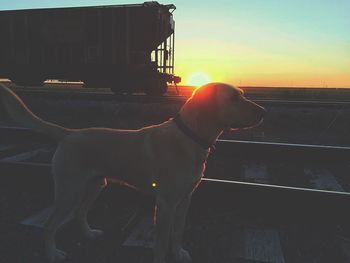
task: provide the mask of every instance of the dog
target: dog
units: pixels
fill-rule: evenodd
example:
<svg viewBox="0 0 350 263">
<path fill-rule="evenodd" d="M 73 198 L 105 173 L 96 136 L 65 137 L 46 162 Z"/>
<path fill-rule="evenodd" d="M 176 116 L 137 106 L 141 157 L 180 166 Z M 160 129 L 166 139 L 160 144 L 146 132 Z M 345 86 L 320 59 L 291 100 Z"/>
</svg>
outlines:
<svg viewBox="0 0 350 263">
<path fill-rule="evenodd" d="M 56 248 L 55 235 L 60 224 L 70 215 L 76 216 L 84 236 L 92 239 L 104 235 L 101 230 L 90 228 L 87 219 L 88 209 L 108 182 L 118 182 L 148 192 L 154 192 L 156 201 L 155 208 L 155 230 L 154 263 L 164 263 L 169 248 L 177 262 L 191 262 L 191 255 L 181 246 L 186 217 L 192 194 L 200 182 L 204 172 L 207 158 L 213 145 L 224 130 L 231 130 L 251 128 L 260 124 L 265 113 L 264 108 L 245 98 L 242 90 L 224 83 L 210 83 L 196 89 L 175 117 L 158 125 L 149 126 L 136 130 L 127 130 L 103 128 L 70 129 L 42 120 L 29 110 L 20 98 L 13 91 L 1 84 L 0 89 L 0 100 L 11 118 L 21 126 L 28 127 L 50 136 L 59 142 L 52 160 L 52 170 L 55 188 L 55 199 L 54 208 L 45 225 L 45 251 L 50 262 L 65 260 L 66 253 Z"/>
</svg>

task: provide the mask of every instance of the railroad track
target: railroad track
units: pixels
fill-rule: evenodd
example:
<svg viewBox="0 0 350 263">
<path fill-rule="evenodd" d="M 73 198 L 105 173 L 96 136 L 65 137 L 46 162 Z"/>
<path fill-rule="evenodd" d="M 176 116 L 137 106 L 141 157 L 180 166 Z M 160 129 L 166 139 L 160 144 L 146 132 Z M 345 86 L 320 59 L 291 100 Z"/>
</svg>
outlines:
<svg viewBox="0 0 350 263">
<path fill-rule="evenodd" d="M 224 262 L 229 259 L 234 262 L 311 262 L 326 262 L 349 262 L 350 242 L 349 219 L 348 206 L 350 202 L 350 194 L 337 188 L 342 186 L 334 174 L 328 174 L 325 170 L 347 164 L 350 148 L 340 147 L 220 140 L 217 144 L 217 148 L 208 163 L 207 176 L 194 194 L 185 235 L 185 245 L 192 252 L 194 263 Z M 42 232 L 39 228 L 27 227 L 37 223 L 48 212 L 53 200 L 53 188 L 50 161 L 35 160 L 35 149 L 26 150 L 17 148 L 0 161 L 0 176 L 2 180 L 0 187 L 0 206 L 1 254 L 6 263 L 24 260 L 29 263 L 44 262 L 41 245 Z M 59 246 L 68 251 L 71 256 L 71 262 L 102 262 L 124 262 L 139 263 L 151 260 L 151 250 L 147 249 L 154 243 L 149 238 L 152 232 L 151 217 L 153 198 L 143 196 L 124 188 L 109 186 L 102 194 L 89 216 L 93 225 L 98 225 L 108 234 L 105 239 L 92 244 L 82 242 L 73 222 L 68 222 L 61 232 L 63 243 L 59 240 Z M 50 142 L 43 135 L 24 129 L 0 128 L 0 138 L 12 139 L 21 138 L 23 144 L 29 141 L 37 143 L 37 150 L 47 147 Z M 331 189 L 315 189 L 291 186 L 278 186 L 274 183 L 278 177 L 290 179 L 296 177 L 301 184 L 303 176 L 311 178 L 314 185 L 320 188 L 327 186 Z M 286 167 L 280 167 L 286 160 L 292 163 Z M 25 151 L 28 158 L 17 159 Z M 51 152 L 55 150 L 55 145 L 51 144 Z M 315 162 L 322 166 L 312 167 Z M 329 156 L 336 160 L 334 164 Z M 304 168 L 310 164 L 309 170 Z M 50 150 L 45 153 L 50 156 Z"/>
<path fill-rule="evenodd" d="M 348 262 L 350 249 L 348 240 L 350 236 L 348 228 L 349 216 L 347 209 L 350 199 L 350 194 L 327 191 L 318 191 L 253 183 L 238 182 L 205 178 L 194 195 L 185 234 L 185 245 L 192 253 L 195 262 L 222 262 L 229 257 L 234 261 L 261 262 L 309 262 L 310 258 L 320 263 L 325 256 L 332 262 Z M 95 205 L 89 216 L 92 224 L 100 227 L 108 234 L 104 240 L 98 241 L 97 246 L 87 243 L 81 245 L 80 236 L 73 222 L 67 222 L 60 234 L 64 243 L 58 241 L 59 246 L 64 248 L 73 257 L 70 262 L 80 262 L 88 258 L 94 262 L 100 262 L 102 254 L 107 262 L 118 261 L 135 263 L 148 262 L 151 258 L 152 236 L 151 211 L 152 199 L 132 193 L 123 188 L 107 187 Z M 1 200 L 7 200 L 8 207 L 0 220 L 2 226 L 8 226 L 1 230 L 2 256 L 9 262 L 14 262 L 25 258 L 28 263 L 44 262 L 41 247 L 42 232 L 40 228 L 27 227 L 36 223 L 39 218 L 48 211 L 53 199 L 53 187 L 50 175 L 51 168 L 49 164 L 0 162 L 0 174 L 2 175 Z M 2 221 L 9 216 L 10 224 Z M 21 250 L 16 250 L 20 244 Z M 4 191 L 4 186 L 9 191 Z"/>
</svg>

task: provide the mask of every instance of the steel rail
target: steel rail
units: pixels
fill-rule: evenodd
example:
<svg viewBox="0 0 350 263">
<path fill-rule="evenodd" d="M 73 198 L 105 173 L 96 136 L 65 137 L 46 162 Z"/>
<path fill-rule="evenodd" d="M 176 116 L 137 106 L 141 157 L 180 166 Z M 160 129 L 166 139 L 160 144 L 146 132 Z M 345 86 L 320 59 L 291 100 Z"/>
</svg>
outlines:
<svg viewBox="0 0 350 263">
<path fill-rule="evenodd" d="M 342 192 L 329 190 L 311 189 L 309 188 L 297 187 L 283 186 L 270 184 L 260 183 L 246 182 L 233 180 L 219 179 L 207 177 L 203 177 L 202 181 L 208 183 L 206 184 L 215 183 L 218 185 L 230 185 L 235 187 L 239 186 L 244 188 L 244 187 L 260 189 L 265 190 L 271 189 L 272 190 L 286 191 L 296 193 L 300 192 L 301 193 L 311 193 L 331 195 L 336 196 L 348 198 L 350 202 L 350 193 L 346 192 Z M 4 167 L 24 167 L 27 169 L 42 169 L 47 170 L 48 173 L 51 173 L 51 164 L 47 163 L 29 162 L 23 161 L 19 162 L 15 161 L 4 161 L 0 160 L 0 170 Z"/>
<path fill-rule="evenodd" d="M 350 146 L 343 146 L 323 145 L 305 144 L 291 143 L 275 142 L 255 141 L 234 140 L 226 139 L 219 139 L 218 141 L 219 143 L 230 144 L 242 144 L 259 145 L 274 146 L 281 147 L 302 148 L 316 149 L 325 150 L 329 149 L 334 150 L 348 150 L 350 153 Z"/>
</svg>

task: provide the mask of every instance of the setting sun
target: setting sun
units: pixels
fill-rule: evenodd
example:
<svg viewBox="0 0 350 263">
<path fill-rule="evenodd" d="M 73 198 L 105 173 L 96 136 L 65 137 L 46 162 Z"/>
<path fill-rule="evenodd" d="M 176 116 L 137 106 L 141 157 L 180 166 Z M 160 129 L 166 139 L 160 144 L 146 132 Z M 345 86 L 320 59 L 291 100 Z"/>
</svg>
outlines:
<svg viewBox="0 0 350 263">
<path fill-rule="evenodd" d="M 200 86 L 205 84 L 211 81 L 207 74 L 204 73 L 200 71 L 197 72 L 195 72 L 189 75 L 187 82 L 188 85 L 195 86 Z"/>
</svg>

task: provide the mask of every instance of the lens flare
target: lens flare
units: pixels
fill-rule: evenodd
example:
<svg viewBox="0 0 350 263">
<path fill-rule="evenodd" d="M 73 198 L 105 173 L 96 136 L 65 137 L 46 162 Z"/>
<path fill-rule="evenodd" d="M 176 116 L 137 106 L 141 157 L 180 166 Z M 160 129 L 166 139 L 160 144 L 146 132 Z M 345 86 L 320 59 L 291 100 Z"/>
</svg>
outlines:
<svg viewBox="0 0 350 263">
<path fill-rule="evenodd" d="M 188 85 L 195 86 L 201 86 L 210 82 L 210 79 L 208 75 L 203 72 L 199 71 L 198 71 L 189 75 L 187 82 Z"/>
</svg>

